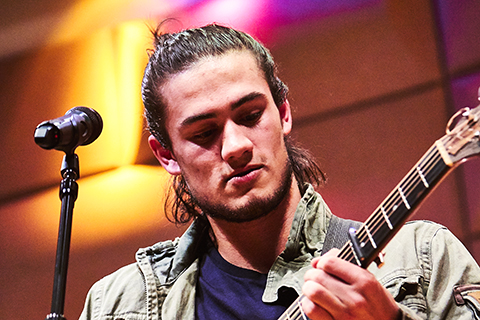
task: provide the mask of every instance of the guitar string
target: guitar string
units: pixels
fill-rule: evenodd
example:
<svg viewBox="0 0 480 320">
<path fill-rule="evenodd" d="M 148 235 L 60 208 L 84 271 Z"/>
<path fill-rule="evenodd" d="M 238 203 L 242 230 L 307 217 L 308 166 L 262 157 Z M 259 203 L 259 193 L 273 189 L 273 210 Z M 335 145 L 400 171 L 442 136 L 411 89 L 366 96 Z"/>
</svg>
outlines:
<svg viewBox="0 0 480 320">
<path fill-rule="evenodd" d="M 399 206 L 404 204 L 407 208 L 408 198 L 411 194 L 418 186 L 423 184 L 423 180 L 419 179 L 420 176 L 416 169 L 417 167 L 428 176 L 432 171 L 431 167 L 435 168 L 439 162 L 437 160 L 442 158 L 439 153 L 435 149 L 433 146 L 426 154 L 414 167 L 380 206 L 372 216 L 370 216 L 357 233 L 357 238 L 362 242 L 369 242 L 369 237 L 364 226 L 369 229 L 371 235 L 377 233 L 380 228 L 385 225 L 386 218 L 381 213 L 382 208 L 386 213 L 387 219 L 393 215 Z M 399 188 L 402 188 L 403 198 Z"/>
<path fill-rule="evenodd" d="M 300 301 L 303 296 L 303 294 L 299 296 L 290 307 L 286 310 L 278 320 L 282 320 L 286 319 L 290 320 L 291 319 L 300 319 L 299 316 L 301 316 L 300 307 Z"/>
<path fill-rule="evenodd" d="M 394 190 L 381 205 L 379 208 L 383 207 L 383 208 L 387 213 L 387 217 L 390 216 L 390 212 L 397 206 L 398 207 L 401 203 L 401 197 L 399 194 L 398 188 L 401 187 L 406 188 L 408 194 L 410 190 L 409 184 L 411 179 L 415 179 L 416 183 L 420 180 L 415 178 L 417 171 L 413 169 L 407 174 L 407 176 Z M 428 168 L 428 164 L 432 164 L 431 160 L 436 160 L 431 156 L 431 152 L 428 152 L 426 157 L 423 159 L 427 159 L 426 164 L 427 162 L 427 170 Z M 425 168 L 426 166 L 421 163 L 415 166 L 415 168 L 418 166 L 422 166 L 422 171 L 426 171 Z M 372 225 L 371 218 L 366 221 L 366 225 Z M 383 218 L 383 215 L 379 216 L 380 215 L 374 215 L 374 218 L 380 217 Z M 384 218 L 380 220 L 385 220 Z"/>
<path fill-rule="evenodd" d="M 415 189 L 416 189 L 424 183 L 419 181 L 421 180 L 416 177 L 418 173 L 413 170 L 409 175 L 407 179 L 401 183 L 393 197 L 390 197 L 389 201 L 385 202 L 382 206 L 387 213 L 387 219 L 393 216 L 398 208 L 403 204 L 406 206 L 408 211 L 409 209 L 405 203 L 406 199 L 411 196 Z M 423 166 L 422 171 L 426 172 L 427 176 L 431 176 L 432 172 L 437 176 L 438 164 L 438 160 L 441 159 L 440 155 L 434 155 L 434 157 L 429 158 L 427 162 Z M 371 227 L 373 233 L 376 233 L 381 226 L 385 224 L 381 222 L 383 216 L 377 215 L 377 221 L 380 220 L 380 226 L 378 223 L 372 224 L 371 221 L 367 221 L 366 225 Z M 400 188 L 404 188 L 402 190 L 407 196 L 403 195 L 403 199 L 399 189 Z M 365 240 L 363 236 L 361 240 Z"/>
<path fill-rule="evenodd" d="M 438 164 L 441 157 L 436 148 L 432 147 L 426 154 L 414 167 L 388 197 L 377 210 L 357 231 L 357 237 L 360 243 L 364 242 L 365 243 L 370 242 L 370 237 L 366 229 L 367 227 L 371 237 L 374 237 L 380 227 L 384 226 L 386 220 L 381 211 L 381 206 L 386 211 L 387 219 L 393 215 L 398 206 L 404 203 L 397 191 L 398 187 L 402 187 L 406 195 L 406 199 L 410 194 L 410 192 L 420 185 L 420 180 L 415 176 L 419 173 L 415 174 L 417 165 L 424 174 L 426 178 L 434 171 Z M 357 262 L 355 253 L 350 246 L 349 241 L 338 256 L 346 260 L 358 264 Z M 414 180 L 412 186 L 412 179 Z"/>
<path fill-rule="evenodd" d="M 422 172 L 425 172 L 425 176 L 429 176 L 432 170 L 431 167 L 435 168 L 440 157 L 438 151 L 433 145 L 422 158 L 407 175 L 407 176 L 398 186 L 403 187 L 408 197 L 412 189 L 414 190 L 420 183 L 421 180 L 415 177 L 420 175 L 416 171 L 416 167 L 420 167 Z M 357 237 L 360 242 L 369 242 L 370 238 L 365 228 L 368 228 L 372 237 L 377 233 L 379 228 L 384 225 L 386 220 L 381 212 L 381 206 L 375 213 L 362 225 L 357 232 Z M 392 216 L 396 209 L 394 205 L 399 206 L 403 201 L 398 193 L 396 188 L 382 204 L 383 208 L 387 213 L 387 219 Z M 348 242 L 346 246 L 338 256 L 354 263 L 356 262 L 354 250 L 353 252 L 350 247 Z M 412 187 L 412 179 L 414 179 L 414 183 Z"/>
<path fill-rule="evenodd" d="M 387 218 L 391 217 L 397 208 L 394 207 L 399 206 L 404 203 L 397 187 L 401 187 L 407 200 L 412 190 L 415 190 L 417 186 L 424 183 L 422 178 L 419 180 L 420 175 L 417 170 L 418 166 L 426 179 L 432 172 L 431 168 L 435 169 L 440 162 L 438 160 L 442 160 L 440 154 L 435 146 L 432 146 L 416 165 L 411 169 L 407 175 L 397 186 L 394 190 L 381 205 L 387 213 Z M 386 221 L 383 214 L 379 213 L 377 209 L 358 230 L 357 238 L 362 242 L 369 242 L 369 237 L 364 226 L 368 226 L 367 227 L 373 236 Z M 301 320 L 302 314 L 301 312 L 300 301 L 304 296 L 302 293 L 292 304 L 278 320 L 291 319 Z M 338 257 L 350 262 L 355 262 L 355 253 L 350 246 L 348 241 L 341 249 Z"/>
<path fill-rule="evenodd" d="M 389 223 L 389 228 L 393 229 L 392 223 L 397 227 L 400 221 L 394 221 L 389 218 L 393 217 L 396 213 L 398 216 L 398 209 L 403 203 L 408 211 L 410 206 L 409 204 L 407 208 L 406 198 L 410 196 L 411 194 L 420 184 L 419 180 L 413 176 L 414 172 L 412 172 L 408 178 L 397 188 L 396 193 L 391 196 L 379 209 L 374 216 L 365 223 L 359 230 L 357 234 L 358 241 L 364 246 L 370 242 L 370 244 L 375 250 L 378 245 L 383 246 L 383 243 L 378 243 L 372 244 L 371 241 L 375 242 L 374 238 L 378 238 L 378 233 L 381 232 L 381 228 L 385 226 L 385 222 Z M 401 194 L 399 188 L 402 188 L 407 196 Z M 383 210 L 382 215 L 378 212 Z M 381 238 L 379 240 L 383 242 Z"/>
</svg>

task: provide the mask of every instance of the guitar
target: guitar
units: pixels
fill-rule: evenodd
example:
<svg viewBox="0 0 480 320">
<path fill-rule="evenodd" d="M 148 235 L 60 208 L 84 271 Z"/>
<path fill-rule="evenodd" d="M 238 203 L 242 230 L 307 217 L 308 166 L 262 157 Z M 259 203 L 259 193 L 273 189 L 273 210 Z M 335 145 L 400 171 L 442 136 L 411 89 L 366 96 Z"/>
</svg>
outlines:
<svg viewBox="0 0 480 320">
<path fill-rule="evenodd" d="M 465 108 L 458 111 L 449 121 L 447 125 L 446 135 L 436 141 L 418 162 L 358 230 L 350 229 L 349 234 L 349 240 L 342 248 L 337 256 L 366 269 L 374 261 L 381 264 L 382 260 L 381 251 L 399 230 L 426 196 L 459 164 L 480 153 L 480 105 L 473 109 Z M 300 306 L 300 302 L 304 296 L 300 295 L 278 320 L 308 320 Z"/>
</svg>

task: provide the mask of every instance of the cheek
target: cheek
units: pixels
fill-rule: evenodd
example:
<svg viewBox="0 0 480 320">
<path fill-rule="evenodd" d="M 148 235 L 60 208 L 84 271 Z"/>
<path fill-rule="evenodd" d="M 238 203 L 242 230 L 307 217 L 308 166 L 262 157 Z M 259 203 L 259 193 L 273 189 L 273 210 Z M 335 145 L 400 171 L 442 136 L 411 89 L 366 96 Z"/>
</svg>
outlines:
<svg viewBox="0 0 480 320">
<path fill-rule="evenodd" d="M 274 150 L 277 152 L 284 149 L 284 138 L 285 134 L 284 133 L 280 122 L 270 122 L 265 125 L 263 129 L 263 134 L 259 134 L 258 136 L 262 141 L 263 145 L 269 149 Z"/>
<path fill-rule="evenodd" d="M 216 158 L 217 160 L 216 153 L 211 150 L 207 150 L 202 148 L 197 147 L 191 148 L 185 147 L 181 155 L 177 159 L 183 174 L 191 179 L 199 179 L 200 176 L 204 179 L 212 174 L 217 163 Z"/>
</svg>

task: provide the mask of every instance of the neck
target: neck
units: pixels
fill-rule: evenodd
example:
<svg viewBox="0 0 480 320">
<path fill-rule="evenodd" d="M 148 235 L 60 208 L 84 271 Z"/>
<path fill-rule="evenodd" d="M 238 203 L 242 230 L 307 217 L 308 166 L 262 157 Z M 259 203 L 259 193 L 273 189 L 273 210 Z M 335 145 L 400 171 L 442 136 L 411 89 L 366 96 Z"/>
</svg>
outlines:
<svg viewBox="0 0 480 320">
<path fill-rule="evenodd" d="M 285 198 L 278 207 L 267 215 L 253 221 L 238 223 L 209 218 L 219 251 L 223 258 L 236 266 L 256 271 L 262 273 L 267 273 L 277 257 L 284 249 L 287 242 L 296 208 L 301 198 L 301 195 L 295 179 L 292 179 L 292 184 L 289 192 Z"/>
</svg>

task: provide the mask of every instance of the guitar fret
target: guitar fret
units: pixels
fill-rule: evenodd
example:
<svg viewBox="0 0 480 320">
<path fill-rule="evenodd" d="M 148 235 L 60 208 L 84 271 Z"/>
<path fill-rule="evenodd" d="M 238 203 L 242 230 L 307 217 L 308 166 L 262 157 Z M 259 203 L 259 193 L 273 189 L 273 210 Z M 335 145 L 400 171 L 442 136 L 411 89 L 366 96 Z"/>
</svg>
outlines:
<svg viewBox="0 0 480 320">
<path fill-rule="evenodd" d="M 399 187 L 398 190 L 402 199 L 402 200 L 407 208 L 407 209 L 411 209 L 411 207 L 407 200 L 403 191 L 401 187 Z"/>
<path fill-rule="evenodd" d="M 373 238 L 367 225 L 364 225 L 364 227 L 367 233 L 367 235 L 372 245 L 376 250 L 377 246 Z"/>
<path fill-rule="evenodd" d="M 424 175 L 419 166 L 417 166 L 416 169 L 425 187 L 428 188 L 430 187 L 429 184 L 426 179 Z"/>
<path fill-rule="evenodd" d="M 307 318 L 301 306 L 300 301 L 298 303 L 299 309 L 301 313 L 302 318 L 305 320 L 307 320 Z"/>
<path fill-rule="evenodd" d="M 387 223 L 388 226 L 392 231 L 393 227 L 391 223 L 383 206 L 383 205 L 380 206 L 381 210 L 381 211 L 384 217 L 384 219 Z"/>
<path fill-rule="evenodd" d="M 279 320 L 284 319 L 290 320 L 294 319 L 299 320 L 303 319 L 304 320 L 308 320 L 301 306 L 300 302 L 301 300 L 304 296 L 302 294 L 301 296 L 297 298 L 294 302 L 287 310 L 282 316 Z M 287 317 L 285 319 L 284 315 L 285 316 Z"/>
<path fill-rule="evenodd" d="M 355 259 L 358 266 L 361 266 L 361 263 L 357 256 L 353 247 L 353 245 L 351 241 L 348 242 L 348 243 Z"/>
</svg>

